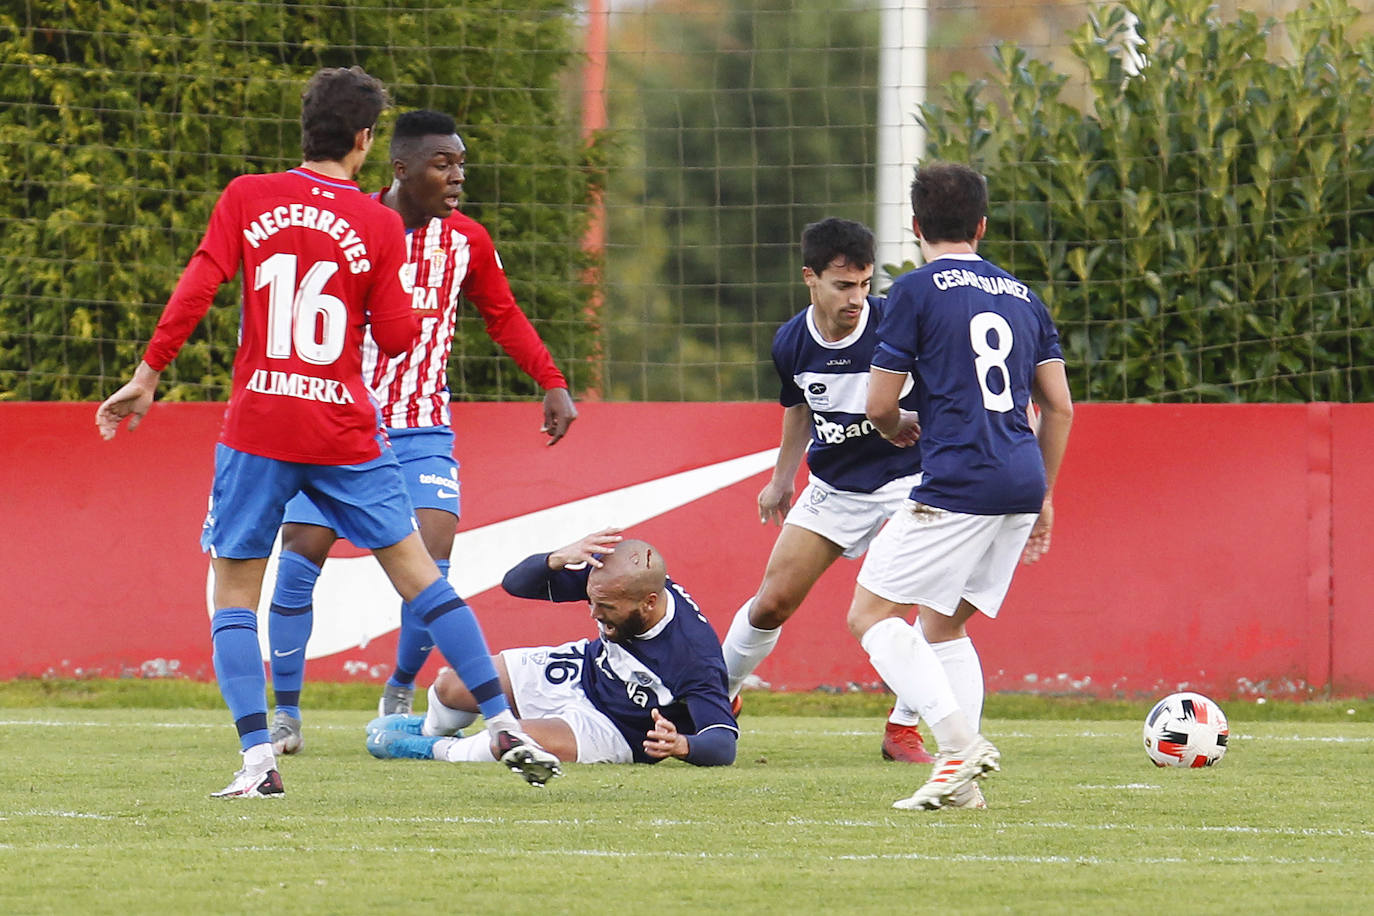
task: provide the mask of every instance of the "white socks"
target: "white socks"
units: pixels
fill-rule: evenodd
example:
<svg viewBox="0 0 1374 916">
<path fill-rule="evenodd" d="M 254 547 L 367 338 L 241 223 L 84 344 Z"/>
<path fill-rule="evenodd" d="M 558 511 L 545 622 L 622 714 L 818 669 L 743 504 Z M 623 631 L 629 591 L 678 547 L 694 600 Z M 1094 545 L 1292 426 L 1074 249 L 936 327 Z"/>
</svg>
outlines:
<svg viewBox="0 0 1374 916">
<path fill-rule="evenodd" d="M 275 754 L 271 743 L 260 743 L 242 751 L 244 769 L 250 770 L 262 767 L 275 768 Z"/>
<path fill-rule="evenodd" d="M 421 734 L 428 736 L 450 736 L 476 721 L 479 714 L 449 708 L 439 700 L 436 689 L 432 684 L 428 690 L 428 706 Z"/>
<path fill-rule="evenodd" d="M 728 695 L 733 698 L 738 695 L 744 681 L 772 651 L 780 637 L 781 627 L 770 630 L 755 628 L 749 621 L 749 612 L 754 599 L 750 598 L 738 610 L 732 621 L 722 645 L 722 650 L 728 673 Z"/>
<path fill-rule="evenodd" d="M 962 748 L 971 742 L 976 734 L 963 714 L 940 661 L 919 630 L 899 618 L 890 617 L 874 625 L 864 634 L 861 643 L 875 669 L 908 710 L 915 710 L 925 719 L 941 748 Z"/>
<path fill-rule="evenodd" d="M 960 708 L 974 733 L 981 732 L 981 715 L 983 706 L 985 685 L 979 656 L 970 638 L 966 636 L 954 640 L 929 644 L 942 665 Z"/>
<path fill-rule="evenodd" d="M 433 745 L 432 755 L 435 760 L 450 762 L 495 762 L 496 758 L 491 751 L 491 739 L 487 731 L 461 738 L 442 738 Z"/>
</svg>

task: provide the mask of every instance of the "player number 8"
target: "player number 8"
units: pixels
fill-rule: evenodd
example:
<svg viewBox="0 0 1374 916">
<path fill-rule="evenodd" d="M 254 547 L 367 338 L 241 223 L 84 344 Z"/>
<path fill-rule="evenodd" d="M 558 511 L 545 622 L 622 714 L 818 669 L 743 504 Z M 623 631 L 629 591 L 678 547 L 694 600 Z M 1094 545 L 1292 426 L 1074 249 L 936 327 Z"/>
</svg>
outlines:
<svg viewBox="0 0 1374 916">
<path fill-rule="evenodd" d="M 1007 360 L 1013 348 L 1012 330 L 1005 318 L 995 312 L 983 312 L 973 316 L 969 325 L 972 348 L 976 355 L 975 370 L 982 393 L 984 408 L 996 412 L 1009 412 L 1014 406 Z M 993 392 L 989 385 L 989 374 L 994 371 L 1001 375 L 1001 391 Z M 989 332 L 996 332 L 996 345 L 989 342 Z"/>
</svg>

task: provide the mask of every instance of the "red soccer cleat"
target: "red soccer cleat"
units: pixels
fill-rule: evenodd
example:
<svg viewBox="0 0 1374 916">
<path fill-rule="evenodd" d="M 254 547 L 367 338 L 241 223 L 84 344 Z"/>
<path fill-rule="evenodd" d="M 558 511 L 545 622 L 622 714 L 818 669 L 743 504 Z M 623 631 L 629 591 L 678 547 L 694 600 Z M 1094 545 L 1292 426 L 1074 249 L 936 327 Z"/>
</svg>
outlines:
<svg viewBox="0 0 1374 916">
<path fill-rule="evenodd" d="M 917 764 L 933 764 L 936 758 L 926 750 L 922 736 L 916 726 L 899 725 L 888 721 L 886 725 L 881 750 L 883 760 Z"/>
<path fill-rule="evenodd" d="M 742 708 L 742 700 L 739 694 L 731 699 L 731 708 L 732 714 L 737 720 L 739 716 Z"/>
</svg>

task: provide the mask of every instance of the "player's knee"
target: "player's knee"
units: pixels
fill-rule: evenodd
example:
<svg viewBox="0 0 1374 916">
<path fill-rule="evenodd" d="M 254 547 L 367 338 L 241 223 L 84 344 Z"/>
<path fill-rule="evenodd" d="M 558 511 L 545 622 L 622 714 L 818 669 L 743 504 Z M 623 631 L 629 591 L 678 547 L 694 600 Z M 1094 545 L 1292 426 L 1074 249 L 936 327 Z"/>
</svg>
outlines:
<svg viewBox="0 0 1374 916">
<path fill-rule="evenodd" d="M 457 708 L 462 701 L 462 694 L 466 692 L 463 684 L 454 671 L 446 667 L 441 670 L 433 683 L 435 694 L 441 703 L 450 708 Z"/>
<path fill-rule="evenodd" d="M 800 602 L 792 599 L 788 596 L 779 595 L 764 591 L 754 601 L 750 609 L 749 618 L 751 625 L 759 629 L 775 629 L 782 626 L 798 608 Z"/>
</svg>

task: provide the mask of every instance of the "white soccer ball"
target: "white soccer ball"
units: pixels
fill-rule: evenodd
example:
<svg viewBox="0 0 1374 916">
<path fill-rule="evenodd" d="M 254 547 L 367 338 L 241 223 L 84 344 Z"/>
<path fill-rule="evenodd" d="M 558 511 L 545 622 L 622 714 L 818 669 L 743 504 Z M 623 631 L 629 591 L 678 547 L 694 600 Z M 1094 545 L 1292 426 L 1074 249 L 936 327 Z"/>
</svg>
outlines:
<svg viewBox="0 0 1374 916">
<path fill-rule="evenodd" d="M 1226 717 L 1218 705 L 1209 698 L 1195 692 L 1179 692 L 1163 698 L 1152 709 L 1144 722 L 1143 737 L 1146 752 L 1155 765 L 1161 767 L 1199 767 L 1212 766 L 1224 756 L 1229 738 L 1229 729 Z"/>
</svg>

